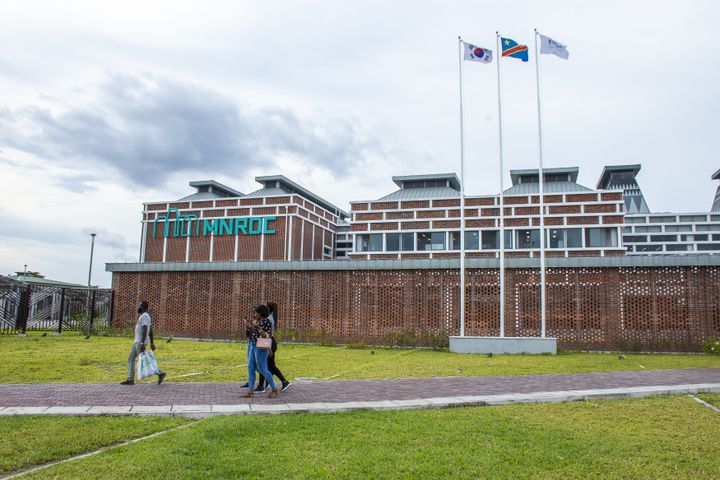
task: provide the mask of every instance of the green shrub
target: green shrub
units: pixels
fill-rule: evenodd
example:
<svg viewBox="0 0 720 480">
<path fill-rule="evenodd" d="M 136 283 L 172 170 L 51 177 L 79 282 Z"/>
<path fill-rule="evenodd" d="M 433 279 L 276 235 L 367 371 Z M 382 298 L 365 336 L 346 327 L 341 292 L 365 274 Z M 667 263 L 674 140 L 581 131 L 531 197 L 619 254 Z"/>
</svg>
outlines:
<svg viewBox="0 0 720 480">
<path fill-rule="evenodd" d="M 720 340 L 714 337 L 710 337 L 703 345 L 703 350 L 706 354 L 713 355 L 720 355 Z"/>
</svg>

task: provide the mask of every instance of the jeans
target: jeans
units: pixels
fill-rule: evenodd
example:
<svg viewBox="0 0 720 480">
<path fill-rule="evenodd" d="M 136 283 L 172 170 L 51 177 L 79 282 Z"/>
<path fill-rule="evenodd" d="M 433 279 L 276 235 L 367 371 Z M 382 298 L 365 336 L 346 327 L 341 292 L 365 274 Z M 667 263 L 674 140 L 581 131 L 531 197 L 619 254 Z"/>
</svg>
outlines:
<svg viewBox="0 0 720 480">
<path fill-rule="evenodd" d="M 135 371 L 136 359 L 140 352 L 140 344 L 134 342 L 128 358 L 128 375 L 127 380 L 134 380 L 135 376 Z"/>
<path fill-rule="evenodd" d="M 267 380 L 272 389 L 276 388 L 275 383 L 268 368 L 268 350 L 257 349 L 255 343 L 249 340 L 248 345 L 248 387 L 251 391 L 255 385 L 256 373 L 257 369 Z"/>
</svg>

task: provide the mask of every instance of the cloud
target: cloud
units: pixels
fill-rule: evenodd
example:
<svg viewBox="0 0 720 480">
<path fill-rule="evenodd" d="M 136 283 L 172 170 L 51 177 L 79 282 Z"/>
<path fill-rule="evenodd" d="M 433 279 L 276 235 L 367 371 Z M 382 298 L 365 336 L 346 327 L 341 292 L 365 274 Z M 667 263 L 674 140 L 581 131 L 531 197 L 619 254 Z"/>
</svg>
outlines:
<svg viewBox="0 0 720 480">
<path fill-rule="evenodd" d="M 241 104 L 213 90 L 165 78 L 146 76 L 111 75 L 92 94 L 92 101 L 84 105 L 65 105 L 61 113 L 35 106 L 0 110 L 0 141 L 15 148 L 83 171 L 81 190 L 91 187 L 86 183 L 108 166 L 134 183 L 147 186 L 165 182 L 173 172 L 202 172 L 208 175 L 239 169 L 276 167 L 280 158 L 291 158 L 298 162 L 325 168 L 335 176 L 341 176 L 363 164 L 367 155 L 383 155 L 383 148 L 379 140 L 364 134 L 359 123 L 348 119 L 309 115 L 302 116 L 286 108 L 254 106 L 248 103 Z M 68 186 L 69 182 L 59 178 L 58 184 Z"/>
</svg>

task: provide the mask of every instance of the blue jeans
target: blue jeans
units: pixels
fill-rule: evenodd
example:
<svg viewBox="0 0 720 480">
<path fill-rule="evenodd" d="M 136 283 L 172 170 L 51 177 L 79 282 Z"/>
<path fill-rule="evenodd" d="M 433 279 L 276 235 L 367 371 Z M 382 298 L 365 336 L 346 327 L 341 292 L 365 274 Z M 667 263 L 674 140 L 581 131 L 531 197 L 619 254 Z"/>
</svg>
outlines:
<svg viewBox="0 0 720 480">
<path fill-rule="evenodd" d="M 254 388 L 256 377 L 256 370 L 260 371 L 266 379 L 271 388 L 275 390 L 276 386 L 268 367 L 268 350 L 257 349 L 254 342 L 248 341 L 248 389 L 251 390 Z"/>
</svg>

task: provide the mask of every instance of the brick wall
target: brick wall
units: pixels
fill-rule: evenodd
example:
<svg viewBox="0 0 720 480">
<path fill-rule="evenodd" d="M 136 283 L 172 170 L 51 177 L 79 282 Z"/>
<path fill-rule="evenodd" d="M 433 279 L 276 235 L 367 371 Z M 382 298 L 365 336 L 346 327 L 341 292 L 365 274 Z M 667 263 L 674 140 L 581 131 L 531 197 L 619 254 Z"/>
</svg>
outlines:
<svg viewBox="0 0 720 480">
<path fill-rule="evenodd" d="M 115 272 L 113 276 L 115 324 L 121 328 L 134 324 L 137 300 L 148 299 L 159 335 L 226 338 L 243 337 L 242 326 L 252 306 L 260 302 L 275 301 L 279 306 L 279 328 L 286 331 L 319 332 L 336 341 L 359 341 L 383 345 L 391 334 L 412 334 L 455 335 L 459 333 L 459 281 L 457 269 L 369 270 L 338 271 Z M 720 266 L 676 267 L 620 267 L 550 268 L 547 272 L 547 336 L 557 336 L 560 348 L 592 350 L 698 351 L 703 341 L 711 336 L 720 336 Z M 507 336 L 538 336 L 540 331 L 538 269 L 507 269 L 506 274 L 506 315 L 505 332 Z M 498 275 L 495 269 L 469 269 L 466 273 L 466 335 L 495 336 L 499 334 L 498 309 Z"/>
</svg>

